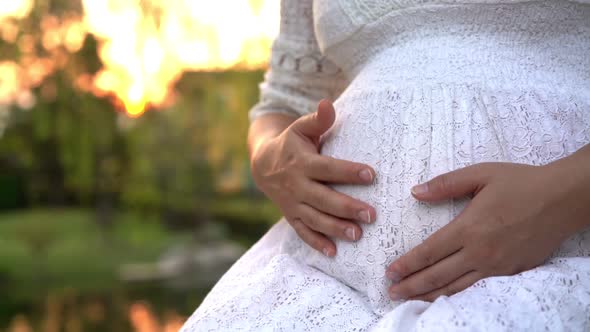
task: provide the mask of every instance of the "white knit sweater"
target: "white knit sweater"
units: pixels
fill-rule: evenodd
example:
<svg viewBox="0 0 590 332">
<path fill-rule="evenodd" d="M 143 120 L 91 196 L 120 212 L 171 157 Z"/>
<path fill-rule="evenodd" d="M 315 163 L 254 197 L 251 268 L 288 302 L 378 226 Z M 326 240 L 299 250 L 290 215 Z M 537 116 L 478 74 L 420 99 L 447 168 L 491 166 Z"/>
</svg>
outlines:
<svg viewBox="0 0 590 332">
<path fill-rule="evenodd" d="M 336 98 L 362 68 L 361 64 L 384 49 L 412 41 L 423 45 L 419 50 L 408 48 L 409 54 L 400 54 L 383 65 L 395 65 L 396 75 L 405 75 L 405 83 L 414 84 L 419 81 L 429 80 L 434 72 L 426 73 L 425 64 L 440 69 L 440 64 L 420 53 L 426 48 L 430 54 L 449 61 L 448 46 L 439 41 L 442 35 L 451 33 L 459 38 L 478 43 L 483 53 L 475 53 L 472 43 L 457 60 L 470 62 L 469 67 L 481 67 L 471 72 L 457 64 L 450 67 L 445 64 L 447 71 L 436 75 L 449 81 L 461 81 L 467 73 L 474 80 L 486 79 L 481 64 L 488 64 L 504 59 L 510 67 L 526 66 L 519 69 L 527 75 L 544 75 L 535 69 L 542 65 L 553 74 L 560 68 L 588 52 L 586 35 L 589 18 L 582 15 L 571 16 L 565 11 L 557 9 L 564 6 L 575 12 L 574 3 L 589 4 L 590 0 L 563 1 L 521 0 L 311 0 L 292 1 L 283 0 L 281 7 L 281 31 L 273 46 L 270 68 L 261 87 L 261 101 L 250 112 L 250 120 L 269 112 L 279 112 L 300 115 L 315 111 L 318 101 L 323 98 Z M 579 79 L 583 84 L 590 76 L 590 65 L 574 64 L 576 72 L 573 77 L 563 77 L 556 83 L 554 74 L 548 84 L 558 88 L 564 80 Z M 514 70 L 508 75 L 499 69 L 513 70 L 496 66 L 494 74 L 499 81 L 521 76 Z M 491 45 L 488 36 L 507 40 L 495 40 L 496 44 Z M 517 59 L 520 55 L 529 57 L 536 55 L 543 58 Z M 431 44 L 425 38 L 437 38 L 439 42 Z M 526 53 L 513 47 L 529 47 Z M 509 43 L 515 39 L 521 44 Z M 543 82 L 535 80 L 537 86 Z"/>
</svg>

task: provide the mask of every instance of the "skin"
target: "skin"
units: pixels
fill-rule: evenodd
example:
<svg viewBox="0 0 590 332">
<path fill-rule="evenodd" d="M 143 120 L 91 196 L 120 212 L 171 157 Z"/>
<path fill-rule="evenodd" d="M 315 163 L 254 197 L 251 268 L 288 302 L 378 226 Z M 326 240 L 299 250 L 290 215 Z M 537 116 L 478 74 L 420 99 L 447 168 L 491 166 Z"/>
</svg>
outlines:
<svg viewBox="0 0 590 332">
<path fill-rule="evenodd" d="M 388 292 L 393 300 L 408 299 L 431 301 L 442 295 L 448 296 L 463 290 L 481 279 L 492 276 L 511 275 L 533 268 L 541 264 L 570 236 L 590 226 L 590 144 L 572 155 L 545 166 L 536 166 L 508 163 L 488 163 L 478 164 L 441 175 L 424 184 L 414 187 L 412 193 L 416 199 L 426 202 L 434 202 L 466 196 L 474 197 L 467 208 L 451 222 L 387 267 L 386 274 L 393 282 Z M 376 217 L 374 207 L 332 190 L 325 184 L 338 183 L 370 185 L 377 174 L 370 166 L 320 155 L 320 138 L 333 124 L 335 115 L 332 103 L 321 101 L 317 112 L 298 118 L 276 113 L 261 116 L 251 124 L 248 140 L 253 178 L 258 187 L 278 206 L 297 233 L 310 246 L 330 257 L 336 255 L 336 247 L 329 237 L 357 241 L 362 234 L 358 222 L 373 222 Z M 370 177 L 361 177 L 361 170 L 368 170 Z"/>
<path fill-rule="evenodd" d="M 248 143 L 253 178 L 258 188 L 277 205 L 287 220 L 301 238 L 309 245 L 327 256 L 332 257 L 336 254 L 336 246 L 330 238 L 338 238 L 350 241 L 357 241 L 363 235 L 358 223 L 372 223 L 376 218 L 375 209 L 366 203 L 333 190 L 327 184 L 345 184 L 370 185 L 375 178 L 376 172 L 368 165 L 320 155 L 320 137 L 333 125 L 335 118 L 335 112 L 331 102 L 324 100 L 319 103 L 317 112 L 298 118 L 282 114 L 269 114 L 261 116 L 254 121 L 250 127 L 248 137 Z"/>
<path fill-rule="evenodd" d="M 388 293 L 393 300 L 408 299 L 431 301 L 442 295 L 448 296 L 461 291 L 483 278 L 494 276 L 514 275 L 542 264 L 566 239 L 590 226 L 590 144 L 572 155 L 544 166 L 534 166 L 506 163 L 488 163 L 471 166 L 439 176 L 426 183 L 413 188 L 412 193 L 416 199 L 426 202 L 433 202 L 470 195 L 474 197 L 465 210 L 447 225 L 386 268 L 386 275 L 393 281 Z"/>
</svg>

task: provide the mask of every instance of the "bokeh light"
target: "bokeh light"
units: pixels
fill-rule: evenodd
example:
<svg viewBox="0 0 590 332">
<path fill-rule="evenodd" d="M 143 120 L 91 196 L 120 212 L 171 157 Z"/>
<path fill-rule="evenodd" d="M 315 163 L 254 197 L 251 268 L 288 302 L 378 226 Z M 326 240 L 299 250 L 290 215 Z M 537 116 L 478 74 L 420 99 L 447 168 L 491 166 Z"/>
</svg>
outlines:
<svg viewBox="0 0 590 332">
<path fill-rule="evenodd" d="M 52 56 L 48 62 L 31 56 L 28 75 L 19 75 L 20 79 L 9 81 L 5 79 L 0 82 L 0 104 L 7 104 L 22 99 L 21 91 L 37 86 L 58 64 L 60 47 L 71 53 L 79 51 L 88 33 L 92 34 L 99 42 L 99 56 L 104 66 L 92 79 L 92 91 L 98 95 L 111 94 L 123 103 L 128 114 L 133 117 L 141 115 L 148 106 L 159 106 L 171 101 L 173 85 L 185 71 L 214 71 L 232 69 L 256 69 L 264 67 L 268 61 L 270 46 L 279 29 L 279 1 L 275 0 L 99 0 L 82 0 L 83 17 L 72 16 L 61 20 L 53 16 L 45 16 L 40 23 L 44 31 L 41 41 L 43 48 Z M 27 16 L 33 5 L 33 0 L 3 0 L 0 9 L 0 36 L 7 42 L 17 42 L 23 54 L 34 53 L 34 42 L 30 36 L 21 36 L 17 41 L 18 27 L 13 21 Z M 11 75 L 23 69 L 16 64 L 0 60 L 2 71 Z"/>
<path fill-rule="evenodd" d="M 246 1 L 234 0 L 152 0 L 139 2 L 132 0 L 84 0 L 85 17 L 84 21 L 89 31 L 102 41 L 99 52 L 105 67 L 96 77 L 96 84 L 99 89 L 116 94 L 124 103 L 130 116 L 141 115 L 147 104 L 160 105 L 170 96 L 170 88 L 185 70 L 220 70 L 235 67 L 250 69 L 263 67 L 268 60 L 270 45 L 277 31 L 278 23 L 279 1 L 269 0 Z"/>
<path fill-rule="evenodd" d="M 249 125 L 247 111 L 258 101 L 260 84 L 269 59 L 271 44 L 279 29 L 280 0 L 0 0 L 0 279 L 5 291 L 0 302 L 0 332 L 110 331 L 177 332 L 216 281 L 243 252 L 280 218 L 280 211 L 257 190 L 249 174 L 249 161 L 246 141 Z"/>
</svg>

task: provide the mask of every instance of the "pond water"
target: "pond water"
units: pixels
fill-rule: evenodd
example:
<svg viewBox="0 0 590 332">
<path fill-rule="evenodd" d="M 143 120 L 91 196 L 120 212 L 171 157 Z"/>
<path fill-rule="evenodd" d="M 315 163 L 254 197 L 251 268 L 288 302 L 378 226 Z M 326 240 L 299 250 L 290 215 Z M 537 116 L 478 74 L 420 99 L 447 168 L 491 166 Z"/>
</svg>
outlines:
<svg viewBox="0 0 590 332">
<path fill-rule="evenodd" d="M 207 290 L 177 290 L 166 288 L 156 284 L 146 285 L 117 287 L 109 291 L 97 294 L 84 294 L 74 289 L 67 289 L 49 294 L 41 294 L 37 300 L 26 303 L 9 303 L 2 301 L 0 305 L 0 331 L 15 332 L 101 332 L 105 331 L 122 332 L 176 332 L 202 300 Z"/>
</svg>

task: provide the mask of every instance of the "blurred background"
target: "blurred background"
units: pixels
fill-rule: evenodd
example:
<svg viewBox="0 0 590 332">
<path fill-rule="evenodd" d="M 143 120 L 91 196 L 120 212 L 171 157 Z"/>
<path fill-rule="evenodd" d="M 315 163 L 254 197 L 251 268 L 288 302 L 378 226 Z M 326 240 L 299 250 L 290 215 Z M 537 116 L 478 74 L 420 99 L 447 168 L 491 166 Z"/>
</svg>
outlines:
<svg viewBox="0 0 590 332">
<path fill-rule="evenodd" d="M 258 87 L 268 60 L 270 46 L 279 26 L 279 0 L 0 0 L 0 331 L 143 331 L 177 331 L 222 273 L 280 217 L 278 210 L 257 191 L 250 177 L 246 141 L 248 125 L 247 111 L 258 99 Z"/>
</svg>

